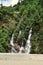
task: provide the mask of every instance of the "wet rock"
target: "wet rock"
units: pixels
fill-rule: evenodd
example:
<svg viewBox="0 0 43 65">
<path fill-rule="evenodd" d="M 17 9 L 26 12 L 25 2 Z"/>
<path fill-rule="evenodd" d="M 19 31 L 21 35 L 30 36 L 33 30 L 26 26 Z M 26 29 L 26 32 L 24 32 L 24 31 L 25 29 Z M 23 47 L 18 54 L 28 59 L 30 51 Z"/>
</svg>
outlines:
<svg viewBox="0 0 43 65">
<path fill-rule="evenodd" d="M 18 53 L 20 49 L 20 46 L 19 45 L 15 43 L 14 46 L 14 47 L 17 51 Z"/>
</svg>

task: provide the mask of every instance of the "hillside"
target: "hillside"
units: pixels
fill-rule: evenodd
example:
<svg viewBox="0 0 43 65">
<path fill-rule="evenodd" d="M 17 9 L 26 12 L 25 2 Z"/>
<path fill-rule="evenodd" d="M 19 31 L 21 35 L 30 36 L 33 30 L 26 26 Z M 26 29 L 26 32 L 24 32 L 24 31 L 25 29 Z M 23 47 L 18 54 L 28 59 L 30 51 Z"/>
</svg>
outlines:
<svg viewBox="0 0 43 65">
<path fill-rule="evenodd" d="M 26 41 L 28 38 L 30 28 L 32 28 L 32 34 L 30 42 L 31 40 L 30 45 L 31 43 L 31 49 L 30 53 L 34 54 L 33 53 L 43 54 L 43 0 L 25 0 L 23 1 L 20 3 L 19 3 L 16 5 L 12 7 L 11 6 L 9 7 L 3 7 L 3 5 L 0 9 L 0 50 L 1 54 L 2 52 L 6 53 L 4 52 L 10 52 L 11 48 L 10 42 L 13 32 L 14 34 L 14 39 L 13 40 L 15 41 L 13 41 L 15 48 L 17 51 L 18 53 L 20 46 L 21 48 L 22 43 L 21 45 L 22 41 L 23 43 L 24 48 L 26 44 Z M 19 35 L 19 33 L 21 30 L 21 35 Z"/>
</svg>

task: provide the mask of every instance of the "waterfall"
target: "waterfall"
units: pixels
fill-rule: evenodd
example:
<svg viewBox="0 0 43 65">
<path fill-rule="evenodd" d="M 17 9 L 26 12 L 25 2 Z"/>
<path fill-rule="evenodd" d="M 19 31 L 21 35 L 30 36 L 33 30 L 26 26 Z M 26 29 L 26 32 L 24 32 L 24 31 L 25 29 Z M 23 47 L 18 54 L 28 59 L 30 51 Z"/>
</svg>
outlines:
<svg viewBox="0 0 43 65">
<path fill-rule="evenodd" d="M 22 42 L 19 53 L 22 53 L 23 48 L 24 50 L 23 46 L 23 42 Z M 18 38 L 20 38 L 21 34 L 21 29 L 19 32 Z"/>
<path fill-rule="evenodd" d="M 22 53 L 23 49 L 24 51 L 23 43 L 22 41 L 19 53 Z M 21 35 L 21 31 L 20 29 L 18 37 L 22 36 Z"/>
<path fill-rule="evenodd" d="M 24 52 L 23 41 L 19 52 L 20 53 Z"/>
<path fill-rule="evenodd" d="M 15 53 L 14 52 L 16 53 L 17 52 L 14 47 L 13 38 L 14 40 L 14 35 L 13 33 L 10 41 L 11 49 L 11 53 Z"/>
<path fill-rule="evenodd" d="M 21 35 L 21 29 L 19 32 L 19 35 Z"/>
<path fill-rule="evenodd" d="M 20 38 L 21 34 L 21 29 L 19 32 L 18 38 Z"/>
<path fill-rule="evenodd" d="M 32 27 L 29 32 L 28 39 L 27 38 L 25 49 L 23 46 L 23 41 L 20 48 L 19 53 L 30 53 L 31 49 L 31 44 L 30 44 L 32 32 Z M 13 38 L 14 40 L 14 35 L 13 33 L 10 41 L 11 49 L 11 53 L 17 53 L 17 52 L 14 47 Z M 21 31 L 19 31 L 19 33 L 18 37 L 22 36 L 21 35 Z"/>
<path fill-rule="evenodd" d="M 32 32 L 32 27 L 29 32 L 28 39 L 27 38 L 25 49 L 24 49 L 23 45 L 23 41 L 19 52 L 20 53 L 24 53 L 22 52 L 26 53 L 30 53 L 31 48 L 31 44 L 30 44 Z M 21 36 L 20 32 L 19 33 Z"/>
<path fill-rule="evenodd" d="M 30 53 L 31 47 L 30 41 L 31 39 L 32 31 L 32 27 L 29 32 L 28 38 L 26 42 L 25 53 Z"/>
</svg>

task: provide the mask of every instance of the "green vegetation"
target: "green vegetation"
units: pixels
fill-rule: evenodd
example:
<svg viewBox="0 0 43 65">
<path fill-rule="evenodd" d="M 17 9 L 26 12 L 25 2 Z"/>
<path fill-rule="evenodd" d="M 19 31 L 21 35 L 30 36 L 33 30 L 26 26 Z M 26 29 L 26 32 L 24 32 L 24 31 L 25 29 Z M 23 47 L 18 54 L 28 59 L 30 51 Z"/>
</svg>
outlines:
<svg viewBox="0 0 43 65">
<path fill-rule="evenodd" d="M 11 6 L 9 7 L 3 7 L 3 5 L 0 9 L 0 52 L 9 52 L 10 48 L 10 40 L 13 32 L 14 34 L 14 43 L 18 43 L 20 46 L 23 41 L 24 45 L 26 44 L 26 41 L 28 37 L 28 33 L 31 27 L 32 27 L 33 30 L 31 40 L 31 52 L 29 53 L 43 53 L 43 0 L 25 0 L 23 1 L 20 3 L 19 3 L 16 5 L 12 7 Z M 21 30 L 21 34 L 18 38 L 19 33 L 20 29 Z"/>
</svg>

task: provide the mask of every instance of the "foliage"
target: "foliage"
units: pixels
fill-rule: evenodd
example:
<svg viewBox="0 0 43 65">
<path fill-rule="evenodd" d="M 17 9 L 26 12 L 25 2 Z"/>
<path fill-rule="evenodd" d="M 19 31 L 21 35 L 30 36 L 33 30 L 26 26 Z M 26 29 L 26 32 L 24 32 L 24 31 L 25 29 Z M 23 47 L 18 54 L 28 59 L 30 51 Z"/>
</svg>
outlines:
<svg viewBox="0 0 43 65">
<path fill-rule="evenodd" d="M 11 39 L 12 33 L 14 33 L 14 43 L 16 43 L 16 42 L 21 45 L 22 41 L 25 45 L 26 43 L 26 41 L 28 37 L 30 28 L 32 27 L 33 31 L 32 30 L 31 44 L 31 52 L 29 53 L 43 53 L 43 0 L 24 0 L 20 3 L 19 3 L 16 5 L 12 7 L 11 6 L 9 7 L 1 7 L 0 10 L 0 52 L 9 52 L 10 41 Z M 19 37 L 19 31 L 21 31 L 21 35 Z M 13 20 L 13 24 L 12 22 Z M 4 27 L 3 25 L 4 23 Z"/>
</svg>

